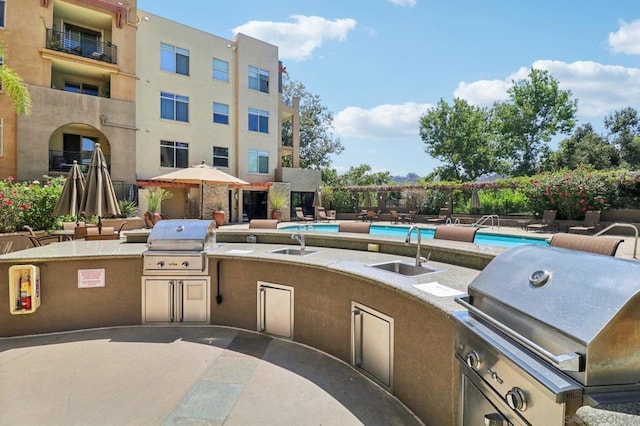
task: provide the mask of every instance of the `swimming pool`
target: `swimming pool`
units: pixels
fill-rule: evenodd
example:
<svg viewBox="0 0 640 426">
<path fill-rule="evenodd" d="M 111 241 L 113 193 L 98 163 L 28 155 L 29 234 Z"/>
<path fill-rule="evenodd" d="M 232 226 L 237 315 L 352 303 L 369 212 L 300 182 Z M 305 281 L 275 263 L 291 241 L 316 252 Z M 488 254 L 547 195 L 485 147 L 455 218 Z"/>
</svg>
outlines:
<svg viewBox="0 0 640 426">
<path fill-rule="evenodd" d="M 542 238 L 523 237 L 511 235 L 494 234 L 482 233 L 482 230 L 477 232 L 474 243 L 480 245 L 486 245 L 511 248 L 526 244 L 543 245 L 547 245 L 546 239 Z M 370 230 L 370 235 L 377 235 L 405 238 L 409 229 L 407 226 L 396 226 L 378 225 L 372 224 Z M 338 232 L 338 224 L 311 224 L 305 226 L 319 232 Z M 434 229 L 428 229 L 420 228 L 422 238 L 433 239 L 434 233 Z M 286 230 L 297 231 L 299 225 L 282 226 L 278 229 Z M 413 238 L 416 238 L 414 233 Z"/>
</svg>

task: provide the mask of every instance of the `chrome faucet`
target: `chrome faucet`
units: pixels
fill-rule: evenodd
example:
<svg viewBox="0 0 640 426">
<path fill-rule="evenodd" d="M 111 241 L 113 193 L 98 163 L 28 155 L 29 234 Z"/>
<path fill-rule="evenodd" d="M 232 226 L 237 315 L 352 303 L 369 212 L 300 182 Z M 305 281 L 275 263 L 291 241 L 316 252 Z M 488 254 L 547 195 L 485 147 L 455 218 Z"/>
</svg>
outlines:
<svg viewBox="0 0 640 426">
<path fill-rule="evenodd" d="M 421 236 L 420 229 L 416 225 L 412 225 L 409 229 L 405 241 L 406 245 L 410 244 L 411 236 L 412 233 L 415 229 L 417 232 L 417 246 L 415 266 L 422 266 L 422 262 L 427 261 L 428 260 L 421 256 Z"/>
<path fill-rule="evenodd" d="M 301 247 L 300 248 L 301 252 L 305 250 L 305 238 L 304 234 L 300 233 L 295 233 L 291 235 L 291 238 L 297 240 Z"/>
</svg>

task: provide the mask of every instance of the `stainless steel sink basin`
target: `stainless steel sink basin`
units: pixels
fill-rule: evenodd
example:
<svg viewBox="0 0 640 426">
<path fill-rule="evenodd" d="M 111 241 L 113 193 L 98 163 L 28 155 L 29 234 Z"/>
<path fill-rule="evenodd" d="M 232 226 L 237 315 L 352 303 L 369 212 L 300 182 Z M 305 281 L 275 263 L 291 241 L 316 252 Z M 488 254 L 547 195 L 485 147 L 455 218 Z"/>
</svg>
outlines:
<svg viewBox="0 0 640 426">
<path fill-rule="evenodd" d="M 270 252 L 272 253 L 279 254 L 292 255 L 303 256 L 315 253 L 317 252 L 317 250 L 307 249 L 302 250 L 298 248 L 283 248 L 281 249 L 277 249 Z"/>
<path fill-rule="evenodd" d="M 441 269 L 433 268 L 426 266 L 417 266 L 413 264 L 403 261 L 390 261 L 392 262 L 387 262 L 376 264 L 367 265 L 367 266 L 389 272 L 405 276 L 419 276 L 442 271 Z"/>
</svg>

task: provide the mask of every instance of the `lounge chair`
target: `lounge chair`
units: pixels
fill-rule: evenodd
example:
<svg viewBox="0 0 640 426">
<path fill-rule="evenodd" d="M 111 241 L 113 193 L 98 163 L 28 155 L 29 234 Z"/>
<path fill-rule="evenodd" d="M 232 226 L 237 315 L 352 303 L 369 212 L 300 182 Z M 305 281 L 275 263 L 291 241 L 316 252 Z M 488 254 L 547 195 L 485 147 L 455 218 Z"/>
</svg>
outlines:
<svg viewBox="0 0 640 426">
<path fill-rule="evenodd" d="M 600 218 L 600 211 L 586 211 L 585 217 L 584 224 L 580 226 L 573 226 L 568 229 L 569 233 L 582 233 L 586 234 L 594 231 L 598 229 Z"/>
<path fill-rule="evenodd" d="M 304 213 L 302 207 L 295 207 L 295 211 L 296 217 L 298 221 L 304 221 L 308 222 L 310 221 L 314 221 L 314 219 L 312 216 L 304 215 Z"/>
<path fill-rule="evenodd" d="M 413 210 L 408 213 L 399 214 L 399 220 L 401 223 L 405 222 L 409 223 L 413 223 L 415 222 L 415 218 L 417 211 Z"/>
<path fill-rule="evenodd" d="M 604 237 L 563 233 L 557 233 L 551 239 L 550 246 L 555 247 L 564 248 L 604 255 L 611 256 L 615 256 L 618 246 L 625 240 L 612 237 Z"/>
<path fill-rule="evenodd" d="M 332 220 L 334 220 L 336 219 L 328 216 L 324 207 L 319 207 L 318 210 L 318 216 L 319 220 L 329 222 Z"/>
<path fill-rule="evenodd" d="M 340 222 L 338 232 L 364 233 L 369 233 L 371 224 L 370 222 Z"/>
<path fill-rule="evenodd" d="M 464 242 L 468 242 L 473 243 L 478 229 L 477 227 L 456 226 L 446 225 L 441 225 L 436 227 L 434 235 L 434 239 L 440 239 Z"/>
<path fill-rule="evenodd" d="M 545 231 L 558 232 L 558 225 L 555 221 L 557 210 L 544 210 L 542 218 L 540 222 L 527 225 L 526 228 L 527 231 L 535 231 L 540 232 Z"/>
<path fill-rule="evenodd" d="M 366 220 L 370 222 L 372 222 L 375 220 L 379 219 L 379 216 L 381 212 L 381 210 L 379 210 L 376 212 L 375 212 L 372 210 L 368 210 L 367 213 Z"/>
<path fill-rule="evenodd" d="M 441 208 L 438 217 L 434 218 L 431 218 L 427 219 L 428 224 L 429 223 L 446 223 L 449 219 L 450 221 L 451 212 L 450 214 L 449 208 Z"/>
<path fill-rule="evenodd" d="M 251 219 L 249 223 L 249 229 L 277 229 L 278 220 L 276 219 Z"/>
</svg>

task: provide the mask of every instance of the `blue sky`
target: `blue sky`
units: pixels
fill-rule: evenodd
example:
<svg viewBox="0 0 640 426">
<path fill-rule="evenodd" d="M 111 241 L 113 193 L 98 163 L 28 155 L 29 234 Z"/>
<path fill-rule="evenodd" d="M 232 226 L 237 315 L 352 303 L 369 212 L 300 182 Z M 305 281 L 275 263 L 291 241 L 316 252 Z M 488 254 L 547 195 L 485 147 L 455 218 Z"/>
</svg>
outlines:
<svg viewBox="0 0 640 426">
<path fill-rule="evenodd" d="M 340 174 L 352 166 L 368 164 L 376 171 L 388 171 L 393 175 L 403 176 L 410 172 L 424 176 L 440 163 L 426 155 L 419 133 L 419 118 L 442 98 L 450 104 L 455 96 L 479 106 L 490 106 L 495 100 L 503 100 L 512 81 L 526 78 L 530 66 L 546 69 L 578 100 L 578 124 L 592 123 L 599 132 L 604 132 L 603 119 L 614 111 L 630 106 L 640 111 L 640 2 L 627 0 L 593 1 L 561 0 L 514 1 L 510 0 L 438 0 L 368 0 L 363 2 L 346 0 L 278 0 L 270 2 L 247 0 L 220 3 L 209 0 L 187 0 L 179 3 L 167 0 L 138 0 L 138 8 L 228 39 L 241 32 L 279 46 L 279 54 L 291 78 L 304 84 L 311 93 L 318 95 L 334 116 L 334 133 L 346 148 L 331 160 Z"/>
</svg>

